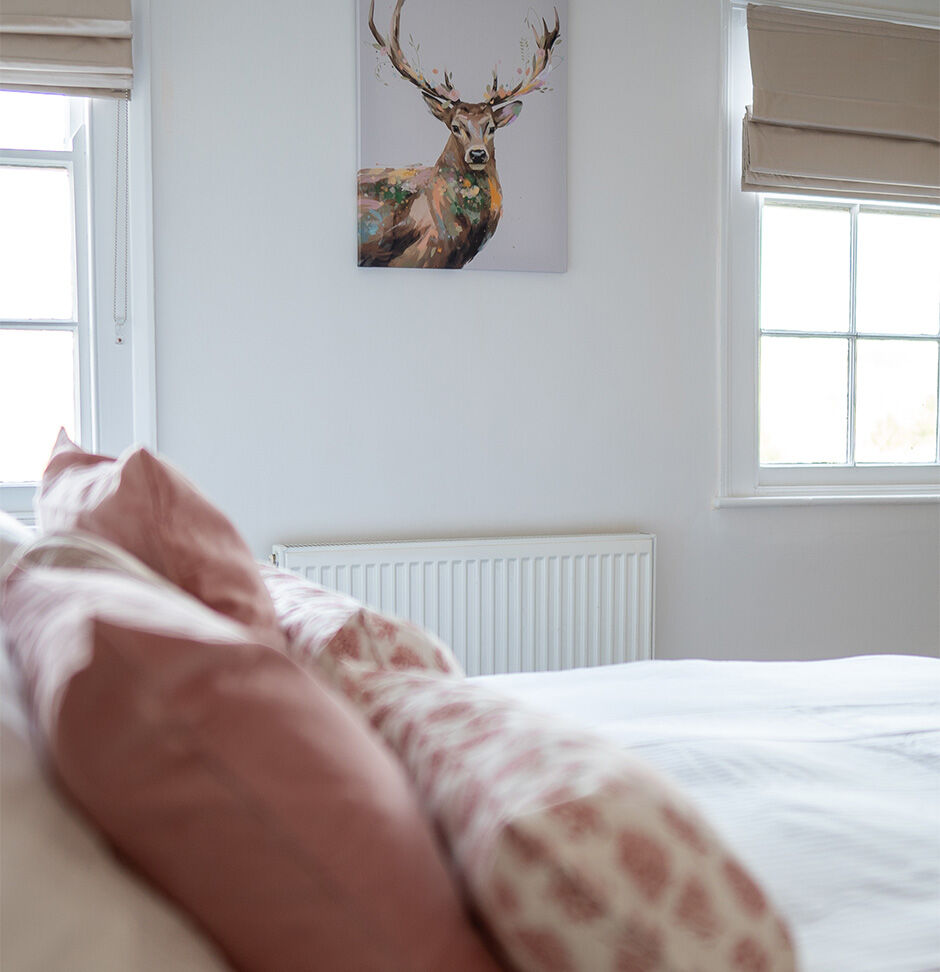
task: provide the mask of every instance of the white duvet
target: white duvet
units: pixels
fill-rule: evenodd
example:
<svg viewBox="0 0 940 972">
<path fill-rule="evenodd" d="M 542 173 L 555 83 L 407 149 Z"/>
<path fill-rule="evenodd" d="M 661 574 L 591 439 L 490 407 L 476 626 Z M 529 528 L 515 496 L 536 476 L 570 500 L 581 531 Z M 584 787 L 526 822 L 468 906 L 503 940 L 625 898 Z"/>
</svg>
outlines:
<svg viewBox="0 0 940 972">
<path fill-rule="evenodd" d="M 581 724 L 637 752 L 682 785 L 761 881 L 793 925 L 804 972 L 937 972 L 940 968 L 940 660 L 906 656 L 869 656 L 838 660 L 793 663 L 660 661 L 550 673 L 487 676 L 474 680 Z"/>
</svg>

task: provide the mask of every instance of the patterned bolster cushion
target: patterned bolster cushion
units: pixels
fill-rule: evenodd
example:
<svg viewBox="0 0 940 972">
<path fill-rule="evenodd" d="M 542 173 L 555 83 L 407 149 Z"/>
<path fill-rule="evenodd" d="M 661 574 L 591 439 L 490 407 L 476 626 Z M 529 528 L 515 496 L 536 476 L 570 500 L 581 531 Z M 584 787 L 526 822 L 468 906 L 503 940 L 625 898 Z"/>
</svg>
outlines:
<svg viewBox="0 0 940 972">
<path fill-rule="evenodd" d="M 381 614 L 364 607 L 353 598 L 324 588 L 294 574 L 263 565 L 261 573 L 272 600 L 281 629 L 287 637 L 287 653 L 302 666 L 327 676 L 335 683 L 340 683 L 345 672 L 370 669 L 419 670 L 461 678 L 464 673 L 450 649 L 430 633 L 409 622 Z"/>
<path fill-rule="evenodd" d="M 427 811 L 437 824 L 474 906 L 513 968 L 527 972 L 791 972 L 797 967 L 788 928 L 756 882 L 680 792 L 645 764 L 595 736 L 565 726 L 466 680 L 444 679 L 419 672 L 348 669 L 342 680 L 345 691 L 357 702 L 406 767 Z"/>
</svg>

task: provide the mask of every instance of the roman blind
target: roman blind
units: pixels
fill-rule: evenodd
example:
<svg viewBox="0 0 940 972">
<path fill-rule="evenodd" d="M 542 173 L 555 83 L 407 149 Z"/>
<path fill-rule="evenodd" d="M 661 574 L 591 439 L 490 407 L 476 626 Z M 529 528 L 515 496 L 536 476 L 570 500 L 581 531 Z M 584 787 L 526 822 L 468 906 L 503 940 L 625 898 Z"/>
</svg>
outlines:
<svg viewBox="0 0 940 972">
<path fill-rule="evenodd" d="M 0 0 L 0 89 L 59 93 L 90 96 L 129 97 L 132 84 L 132 25 L 130 0 Z"/>
<path fill-rule="evenodd" d="M 744 117 L 742 189 L 752 191 L 794 193 L 940 203 L 940 30 L 763 5 L 750 4 L 746 13 L 754 98 Z"/>
</svg>

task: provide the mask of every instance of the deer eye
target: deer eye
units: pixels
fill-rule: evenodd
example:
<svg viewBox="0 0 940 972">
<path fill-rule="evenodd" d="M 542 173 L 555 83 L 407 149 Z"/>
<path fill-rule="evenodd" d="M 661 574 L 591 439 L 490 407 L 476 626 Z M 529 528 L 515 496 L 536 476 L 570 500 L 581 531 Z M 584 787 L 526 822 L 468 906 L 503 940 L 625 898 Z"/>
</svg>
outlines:
<svg viewBox="0 0 940 972">
<path fill-rule="evenodd" d="M 452 127 L 451 128 L 452 132 L 456 134 L 460 134 L 460 126 L 455 123 L 450 126 Z"/>
</svg>

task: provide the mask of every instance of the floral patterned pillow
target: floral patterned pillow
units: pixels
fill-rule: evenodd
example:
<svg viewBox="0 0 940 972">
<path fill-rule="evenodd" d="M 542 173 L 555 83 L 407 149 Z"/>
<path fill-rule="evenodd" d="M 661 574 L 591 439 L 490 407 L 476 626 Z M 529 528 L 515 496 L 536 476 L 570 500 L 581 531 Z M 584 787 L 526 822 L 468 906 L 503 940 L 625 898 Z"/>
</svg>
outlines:
<svg viewBox="0 0 940 972">
<path fill-rule="evenodd" d="M 279 624 L 288 641 L 288 654 L 300 664 L 326 674 L 337 683 L 349 669 L 407 669 L 424 670 L 442 675 L 462 677 L 464 673 L 452 652 L 432 634 L 407 621 L 387 616 L 364 607 L 354 599 L 312 583 L 294 574 L 262 566 L 262 575 L 274 603 Z"/>
<path fill-rule="evenodd" d="M 420 672 L 348 668 L 341 683 L 404 763 L 424 804 L 447 843 L 458 872 L 475 907 L 514 968 L 526 972 L 790 972 L 797 968 L 788 928 L 755 881 L 683 795 L 650 767 L 597 737 L 564 726 L 471 682 L 430 677 Z"/>
</svg>

